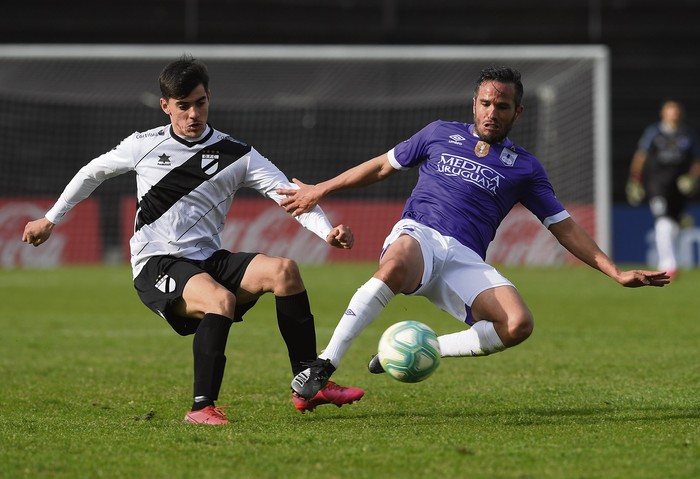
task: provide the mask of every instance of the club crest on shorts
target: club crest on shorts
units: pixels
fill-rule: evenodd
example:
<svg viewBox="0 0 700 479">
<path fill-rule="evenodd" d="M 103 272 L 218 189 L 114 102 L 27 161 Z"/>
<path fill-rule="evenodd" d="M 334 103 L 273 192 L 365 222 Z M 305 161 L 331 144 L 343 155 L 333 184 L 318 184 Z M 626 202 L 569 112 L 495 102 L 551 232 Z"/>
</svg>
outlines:
<svg viewBox="0 0 700 479">
<path fill-rule="evenodd" d="M 489 152 L 490 148 L 489 144 L 483 141 L 478 141 L 474 149 L 474 151 L 477 157 L 482 158 L 486 156 Z"/>
<path fill-rule="evenodd" d="M 159 290 L 164 293 L 169 293 L 174 291 L 176 287 L 176 283 L 174 279 L 170 277 L 166 274 L 162 274 L 164 275 L 159 276 L 156 282 L 155 287 Z"/>
</svg>

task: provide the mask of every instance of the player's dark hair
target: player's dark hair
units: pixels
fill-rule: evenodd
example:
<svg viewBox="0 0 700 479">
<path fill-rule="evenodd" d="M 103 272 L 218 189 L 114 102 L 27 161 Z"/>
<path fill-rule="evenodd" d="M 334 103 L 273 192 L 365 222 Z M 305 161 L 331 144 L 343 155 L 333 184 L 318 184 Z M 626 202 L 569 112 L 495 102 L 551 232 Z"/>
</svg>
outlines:
<svg viewBox="0 0 700 479">
<path fill-rule="evenodd" d="M 171 98 L 177 99 L 186 98 L 200 83 L 208 92 L 209 76 L 206 65 L 189 55 L 183 55 L 183 56 L 167 65 L 162 71 L 159 77 L 159 83 L 162 97 L 167 100 Z"/>
<path fill-rule="evenodd" d="M 494 66 L 485 68 L 481 71 L 474 90 L 474 96 L 477 96 L 479 88 L 484 82 L 491 81 L 497 81 L 503 83 L 510 83 L 514 84 L 516 90 L 515 95 L 515 101 L 516 107 L 521 105 L 524 92 L 523 85 L 521 79 L 521 75 L 518 70 L 508 67 L 495 67 Z"/>
</svg>

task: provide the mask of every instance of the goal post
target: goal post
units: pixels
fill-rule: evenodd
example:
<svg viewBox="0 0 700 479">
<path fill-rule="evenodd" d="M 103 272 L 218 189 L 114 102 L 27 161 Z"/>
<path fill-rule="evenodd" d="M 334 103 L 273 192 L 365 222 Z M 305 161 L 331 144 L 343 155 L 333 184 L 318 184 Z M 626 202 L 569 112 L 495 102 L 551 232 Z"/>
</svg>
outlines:
<svg viewBox="0 0 700 479">
<path fill-rule="evenodd" d="M 478 72 L 487 65 L 509 65 L 523 72 L 525 110 L 509 137 L 537 156 L 546 167 L 559 198 L 606 252 L 611 253 L 611 192 L 609 54 L 605 46 L 324 46 L 150 45 L 0 45 L 0 121 L 3 144 L 0 205 L 0 216 L 6 219 L 0 230 L 0 266 L 51 264 L 89 259 L 66 260 L 66 252 L 46 253 L 41 259 L 15 249 L 17 225 L 55 199 L 75 172 L 89 160 L 110 149 L 131 133 L 168 123 L 159 107 L 157 77 L 164 64 L 186 53 L 207 62 L 211 75 L 212 105 L 209 119 L 213 126 L 253 145 L 289 175 L 310 183 L 324 180 L 355 164 L 384 152 L 434 119 L 472 122 L 471 99 Z M 343 192 L 323 203 L 330 217 L 347 223 L 357 232 L 359 248 L 346 254 L 317 249 L 305 250 L 306 237 L 278 244 L 272 231 L 262 245 L 272 252 L 303 261 L 348 260 L 376 260 L 383 239 L 414 184 L 416 172 L 409 172 L 368 188 Z M 124 260 L 135 190 L 132 175 L 107 181 L 95 192 L 89 215 L 73 221 L 76 232 L 66 235 L 65 243 L 76 250 L 94 251 L 94 258 Z M 552 236 L 530 224 L 534 217 L 516 209 L 506 220 L 489 251 L 490 260 L 508 264 L 553 264 L 571 259 L 551 245 Z M 284 216 L 253 206 L 232 222 L 228 247 L 261 246 L 244 232 L 276 227 Z M 78 243 L 86 237 L 95 238 L 91 249 Z M 242 203 L 257 201 L 244 195 Z M 92 222 L 88 232 L 79 230 Z"/>
</svg>

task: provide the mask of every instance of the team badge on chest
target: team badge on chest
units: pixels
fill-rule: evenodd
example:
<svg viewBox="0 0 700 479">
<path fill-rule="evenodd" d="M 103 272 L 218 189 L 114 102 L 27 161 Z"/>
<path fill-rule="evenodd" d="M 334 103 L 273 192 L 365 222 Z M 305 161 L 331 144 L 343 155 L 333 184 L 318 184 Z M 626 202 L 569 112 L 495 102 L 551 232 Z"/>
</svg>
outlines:
<svg viewBox="0 0 700 479">
<path fill-rule="evenodd" d="M 474 151 L 477 157 L 482 158 L 486 156 L 489 152 L 490 148 L 489 144 L 483 141 L 478 141 L 474 149 Z"/>
<path fill-rule="evenodd" d="M 218 170 L 219 166 L 219 151 L 211 151 L 203 150 L 201 158 L 201 164 L 202 168 L 207 175 L 212 175 Z"/>
<path fill-rule="evenodd" d="M 513 167 L 518 156 L 515 152 L 508 149 L 504 148 L 500 156 L 500 161 L 506 166 Z"/>
</svg>

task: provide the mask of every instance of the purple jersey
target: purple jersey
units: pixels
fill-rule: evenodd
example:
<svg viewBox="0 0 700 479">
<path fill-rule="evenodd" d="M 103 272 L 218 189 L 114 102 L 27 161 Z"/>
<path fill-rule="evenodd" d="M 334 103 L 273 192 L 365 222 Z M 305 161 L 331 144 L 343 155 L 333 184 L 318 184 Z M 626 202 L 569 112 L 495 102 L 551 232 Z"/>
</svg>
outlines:
<svg viewBox="0 0 700 479">
<path fill-rule="evenodd" d="M 389 151 L 390 162 L 396 169 L 405 169 L 420 165 L 418 181 L 405 205 L 402 216 L 419 222 L 457 240 L 485 258 L 488 246 L 495 236 L 497 228 L 514 205 L 520 202 L 546 226 L 570 217 L 555 195 L 553 188 L 541 163 L 531 154 L 507 139 L 497 144 L 490 144 L 480 140 L 474 133 L 474 125 L 455 122 L 435 121 Z"/>
</svg>

